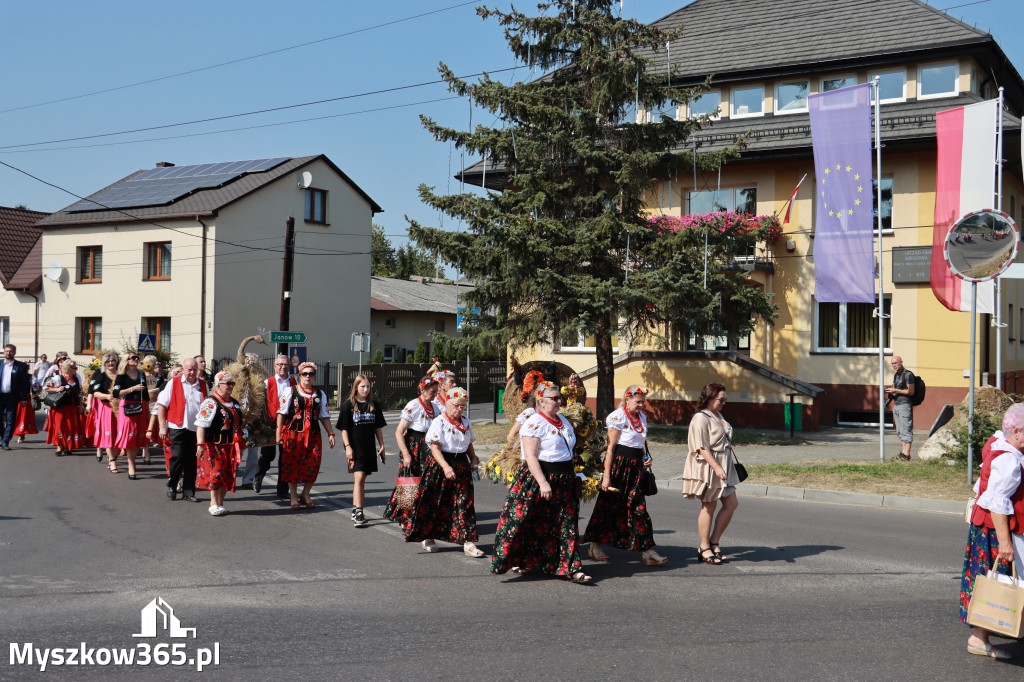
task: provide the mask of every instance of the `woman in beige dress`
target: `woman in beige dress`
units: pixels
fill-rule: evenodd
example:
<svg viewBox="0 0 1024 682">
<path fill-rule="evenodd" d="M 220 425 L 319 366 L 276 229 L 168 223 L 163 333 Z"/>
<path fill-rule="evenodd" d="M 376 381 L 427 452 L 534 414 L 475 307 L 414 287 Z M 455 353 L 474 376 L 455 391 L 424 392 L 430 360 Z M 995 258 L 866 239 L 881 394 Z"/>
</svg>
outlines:
<svg viewBox="0 0 1024 682">
<path fill-rule="evenodd" d="M 703 562 L 712 565 L 720 565 L 725 561 L 720 545 L 721 538 L 730 522 L 738 505 L 735 485 L 739 483 L 732 446 L 732 428 L 720 414 L 726 402 L 726 388 L 719 383 L 709 383 L 702 390 L 698 401 L 697 412 L 691 420 L 688 433 L 688 452 L 683 471 L 682 492 L 685 498 L 699 499 L 702 504 L 698 519 L 699 542 L 698 555 Z M 715 515 L 719 500 L 722 508 Z"/>
</svg>

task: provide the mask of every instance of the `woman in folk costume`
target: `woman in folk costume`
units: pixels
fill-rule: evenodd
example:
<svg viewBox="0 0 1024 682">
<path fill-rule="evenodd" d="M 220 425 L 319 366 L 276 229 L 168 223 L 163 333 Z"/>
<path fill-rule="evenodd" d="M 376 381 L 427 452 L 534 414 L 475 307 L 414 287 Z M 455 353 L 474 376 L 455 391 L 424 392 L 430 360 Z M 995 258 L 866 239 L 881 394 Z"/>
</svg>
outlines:
<svg viewBox="0 0 1024 682">
<path fill-rule="evenodd" d="M 440 551 L 434 540 L 462 544 L 465 555 L 478 558 L 486 555 L 475 544 L 477 538 L 472 471 L 480 464 L 472 444 L 474 438 L 471 422 L 462 415 L 468 402 L 468 394 L 463 388 L 453 388 L 446 395 L 444 413 L 434 419 L 426 434 L 425 441 L 430 448 L 432 459 L 424 469 L 414 511 L 410 516 L 406 530 L 406 542 L 420 541 L 427 553 Z"/>
<path fill-rule="evenodd" d="M 227 491 L 235 492 L 235 478 L 244 441 L 242 432 L 243 424 L 240 405 L 230 396 L 235 386 L 235 379 L 229 372 L 223 371 L 215 376 L 213 392 L 201 405 L 195 423 L 197 427 L 197 445 L 199 449 L 196 487 L 211 491 L 209 514 L 219 517 L 227 512 L 223 504 Z"/>
<path fill-rule="evenodd" d="M 424 443 L 425 436 L 433 421 L 440 413 L 434 401 L 438 388 L 436 378 L 426 375 L 418 384 L 420 395 L 405 405 L 395 435 L 402 455 L 397 477 L 420 477 L 426 465 L 428 457 L 431 457 L 429 448 Z M 398 492 L 397 487 L 384 511 L 384 516 L 399 523 L 405 528 L 411 510 L 398 510 L 397 501 Z"/>
<path fill-rule="evenodd" d="M 61 393 L 61 398 L 57 406 L 49 410 L 47 444 L 56 446 L 56 456 L 70 455 L 73 449 L 86 446 L 85 423 L 81 408 L 82 392 L 82 384 L 77 372 L 77 365 L 74 360 L 65 358 L 61 363 L 59 371 L 51 375 L 47 381 L 44 390 L 48 393 Z"/>
<path fill-rule="evenodd" d="M 116 377 L 112 391 L 113 397 L 119 400 L 117 420 L 118 430 L 114 445 L 124 451 L 128 462 L 129 480 L 137 480 L 136 467 L 136 457 L 139 449 L 147 447 L 146 429 L 150 418 L 148 405 L 149 395 L 144 374 L 139 371 L 140 359 L 138 353 L 130 352 L 122 364 L 121 372 Z"/>
<path fill-rule="evenodd" d="M 490 569 L 493 573 L 502 574 L 510 570 L 519 573 L 542 573 L 560 575 L 575 583 L 588 583 L 593 579 L 584 573 L 579 556 L 578 525 L 579 500 L 572 455 L 576 437 L 570 422 L 559 414 L 561 395 L 558 386 L 545 387 L 537 405 L 538 412 L 525 423 L 520 433 L 525 466 L 521 466 L 510 489 L 498 522 L 494 544 L 494 556 Z"/>
<path fill-rule="evenodd" d="M 436 373 L 434 376 L 438 383 L 438 388 L 436 397 L 434 401 L 442 410 L 447 399 L 447 393 L 456 387 L 456 378 L 454 372 L 447 370 L 443 370 Z"/>
<path fill-rule="evenodd" d="M 102 366 L 94 374 L 90 382 L 91 406 L 89 416 L 92 423 L 92 435 L 93 445 L 97 447 L 97 462 L 102 460 L 101 452 L 105 449 L 110 473 L 119 473 L 117 466 L 117 459 L 119 451 L 115 446 L 117 431 L 117 418 L 111 401 L 114 400 L 113 389 L 118 374 L 117 370 L 120 358 L 116 352 L 111 351 L 104 354 L 101 359 Z"/>
<path fill-rule="evenodd" d="M 608 442 L 601 488 L 589 523 L 582 541 L 590 543 L 588 556 L 595 561 L 607 561 L 609 557 L 603 550 L 601 542 L 617 548 L 642 552 L 641 559 L 645 566 L 658 566 L 667 563 L 668 559 L 659 555 L 654 549 L 653 527 L 647 510 L 643 480 L 645 469 L 651 465 L 645 454 L 647 433 L 647 420 L 643 410 L 648 390 L 638 385 L 632 385 L 627 388 L 620 408 L 610 413 L 606 419 Z"/>
<path fill-rule="evenodd" d="M 546 388 L 552 386 L 552 382 L 543 380 L 541 372 L 531 371 L 524 381 L 524 389 L 520 398 L 526 407 L 516 418 L 506 437 L 506 441 L 510 447 L 519 434 L 522 427 L 528 419 L 536 414 L 536 401 L 543 393 Z"/>
<path fill-rule="evenodd" d="M 335 435 L 330 423 L 326 394 L 322 391 L 315 389 L 314 384 L 317 368 L 313 362 L 304 362 L 298 368 L 300 379 L 299 384 L 291 388 L 290 394 L 282 398 L 277 416 L 276 439 L 281 448 L 281 479 L 288 484 L 291 509 L 298 510 L 303 505 L 308 508 L 315 508 L 309 493 L 319 473 L 322 457 L 322 439 L 320 431 L 321 423 L 327 431 L 331 449 L 335 447 Z M 300 482 L 304 487 L 299 497 L 297 487 Z"/>
</svg>

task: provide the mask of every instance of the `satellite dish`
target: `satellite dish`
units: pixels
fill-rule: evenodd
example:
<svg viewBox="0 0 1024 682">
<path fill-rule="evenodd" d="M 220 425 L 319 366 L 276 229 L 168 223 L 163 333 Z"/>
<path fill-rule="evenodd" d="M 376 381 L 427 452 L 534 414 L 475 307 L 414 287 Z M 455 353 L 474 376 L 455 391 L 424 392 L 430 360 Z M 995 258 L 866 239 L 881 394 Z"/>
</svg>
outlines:
<svg viewBox="0 0 1024 682">
<path fill-rule="evenodd" d="M 312 182 L 312 175 L 310 171 L 306 171 L 301 174 L 299 182 L 299 189 L 305 189 L 311 186 Z"/>
<path fill-rule="evenodd" d="M 44 276 L 52 281 L 60 283 L 62 281 L 64 273 L 64 267 L 57 261 L 52 261 L 45 270 Z"/>
</svg>

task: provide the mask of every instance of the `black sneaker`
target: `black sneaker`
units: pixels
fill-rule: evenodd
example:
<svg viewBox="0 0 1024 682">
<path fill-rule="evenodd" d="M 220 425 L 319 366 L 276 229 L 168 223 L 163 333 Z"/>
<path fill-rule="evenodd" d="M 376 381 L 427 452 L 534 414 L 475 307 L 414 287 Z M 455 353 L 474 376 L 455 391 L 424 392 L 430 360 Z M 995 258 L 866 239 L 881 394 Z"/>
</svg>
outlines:
<svg viewBox="0 0 1024 682">
<path fill-rule="evenodd" d="M 175 488 L 172 487 L 168 487 L 166 493 L 167 497 L 172 501 L 176 500 L 177 496 L 177 492 Z"/>
<path fill-rule="evenodd" d="M 195 496 L 195 491 L 188 493 L 183 493 L 182 499 L 193 502 L 197 502 L 200 500 Z"/>
<path fill-rule="evenodd" d="M 258 494 L 262 492 L 263 475 L 257 474 L 253 481 L 253 487 L 254 491 Z"/>
<path fill-rule="evenodd" d="M 354 527 L 361 528 L 369 525 L 364 516 L 363 510 L 358 508 L 353 510 L 352 515 L 352 520 Z"/>
</svg>

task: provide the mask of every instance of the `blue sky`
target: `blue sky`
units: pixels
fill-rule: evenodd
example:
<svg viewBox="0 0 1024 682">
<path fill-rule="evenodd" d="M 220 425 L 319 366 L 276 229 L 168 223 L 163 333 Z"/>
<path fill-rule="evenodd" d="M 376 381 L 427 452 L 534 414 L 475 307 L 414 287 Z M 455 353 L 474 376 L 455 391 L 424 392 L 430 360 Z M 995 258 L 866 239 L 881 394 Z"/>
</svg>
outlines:
<svg viewBox="0 0 1024 682">
<path fill-rule="evenodd" d="M 0 0 L 0 36 L 5 65 L 0 70 L 0 160 L 84 196 L 139 169 L 151 168 L 158 160 L 186 164 L 325 153 L 386 210 L 375 218 L 396 245 L 404 242 L 406 215 L 435 226 L 439 218 L 420 203 L 416 189 L 420 182 L 457 192 L 459 183 L 451 178 L 462 162 L 459 152 L 433 140 L 419 124 L 421 112 L 456 128 L 469 126 L 470 108 L 464 99 L 415 104 L 451 97 L 442 85 L 418 87 L 265 114 L 133 134 L 44 145 L 15 153 L 2 147 L 145 128 L 369 92 L 437 80 L 437 62 L 444 61 L 459 75 L 514 66 L 496 22 L 480 20 L 473 8 L 481 3 L 508 9 L 509 2 L 475 3 L 402 22 L 407 17 L 460 4 L 460 0 L 364 2 L 307 0 L 303 2 L 180 0 L 173 2 L 19 2 Z M 933 0 L 932 6 L 951 9 L 950 14 L 991 32 L 1019 70 L 1024 70 L 1024 47 L 1018 39 L 1024 23 L 1018 0 Z M 55 211 L 76 201 L 71 195 L 0 166 L 0 205 L 25 204 L 33 210 Z M 41 106 L 33 105 L 194 70 L 352 31 L 351 35 L 195 73 Z M 683 0 L 624 0 L 624 13 L 648 22 L 688 4 Z M 324 116 L 324 120 L 172 139 L 151 140 Z M 527 69 L 496 75 L 505 81 L 528 78 Z M 474 111 L 473 124 L 492 122 L 493 116 Z M 516 3 L 526 11 L 534 2 Z"/>
</svg>

